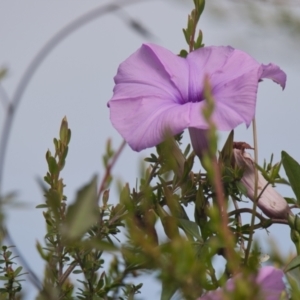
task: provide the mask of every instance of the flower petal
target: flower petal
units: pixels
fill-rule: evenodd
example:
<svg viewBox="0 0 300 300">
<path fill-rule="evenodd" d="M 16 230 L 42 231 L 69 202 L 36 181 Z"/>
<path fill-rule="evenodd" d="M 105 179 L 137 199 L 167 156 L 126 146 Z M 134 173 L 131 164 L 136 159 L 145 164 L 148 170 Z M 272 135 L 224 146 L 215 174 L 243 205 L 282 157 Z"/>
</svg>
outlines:
<svg viewBox="0 0 300 300">
<path fill-rule="evenodd" d="M 290 211 L 289 207 L 285 199 L 270 185 L 268 183 L 259 170 L 258 173 L 258 185 L 257 192 L 260 197 L 257 204 L 258 206 L 268 217 L 273 218 L 286 219 Z M 237 149 L 233 149 L 235 164 L 240 167 L 244 169 L 243 178 L 242 176 L 241 181 L 247 190 L 247 194 L 248 198 L 254 201 L 255 197 L 255 172 L 254 161 L 250 154 L 244 151 Z"/>
<path fill-rule="evenodd" d="M 163 141 L 165 136 L 166 130 L 170 130 L 173 135 L 177 134 L 185 129 L 189 124 L 189 118 L 190 104 L 181 106 L 185 102 L 182 100 L 188 96 L 188 65 L 186 60 L 157 45 L 148 44 L 144 45 L 120 65 L 115 80 L 114 94 L 108 105 L 110 108 L 110 118 L 114 126 L 133 149 L 137 151 L 154 146 Z"/>
<path fill-rule="evenodd" d="M 189 130 L 190 137 L 192 146 L 195 153 L 199 158 L 202 158 L 203 154 L 209 149 L 209 145 L 207 136 L 208 134 L 208 130 L 205 130 L 197 128 L 190 127 Z"/>
<path fill-rule="evenodd" d="M 259 271 L 257 276 L 255 280 L 260 288 L 261 294 L 265 300 L 279 300 L 281 295 L 285 290 L 285 286 L 283 280 L 284 274 L 282 270 L 275 268 L 271 266 L 265 266 L 267 267 L 262 267 Z M 219 289 L 207 293 L 197 300 L 220 300 L 224 299 L 224 294 L 223 290 L 219 288 Z M 228 280 L 225 287 L 226 291 L 233 291 L 235 283 L 234 282 L 236 277 Z"/>
<path fill-rule="evenodd" d="M 285 285 L 283 281 L 283 278 L 284 274 L 282 270 L 275 268 L 271 266 L 262 267 L 258 274 L 256 281 L 261 287 L 261 289 L 265 297 L 264 299 L 269 300 L 276 300 L 281 299 L 280 297 L 281 293 L 285 290 Z"/>
<path fill-rule="evenodd" d="M 253 69 L 244 74 L 221 85 L 214 86 L 213 93 L 216 105 L 214 113 L 212 117 L 214 122 L 219 130 L 230 130 L 244 122 L 248 127 L 254 118 L 255 112 L 258 83 L 257 74 L 259 69 Z"/>
<path fill-rule="evenodd" d="M 234 50 L 232 47 L 218 47 L 213 46 L 207 47 L 200 48 L 188 54 L 187 59 L 189 66 L 189 94 L 188 101 L 197 102 L 203 100 L 203 86 L 205 74 L 209 76 L 215 72 L 222 72 L 222 68 L 226 62 L 228 58 Z"/>
<path fill-rule="evenodd" d="M 277 66 L 273 64 L 265 65 L 261 65 L 249 55 L 242 51 L 229 47 L 216 47 L 212 46 L 199 49 L 189 54 L 187 58 L 190 68 L 190 78 L 189 99 L 196 101 L 203 97 L 203 81 L 206 74 L 208 75 L 216 105 L 213 120 L 219 130 L 230 130 L 243 123 L 249 126 L 255 114 L 258 83 L 261 78 L 269 78 L 280 84 L 284 89 L 286 78 L 286 74 Z M 199 121 L 199 116 L 191 118 L 191 127 L 205 129 L 206 127 Z"/>
<path fill-rule="evenodd" d="M 231 130 L 241 123 L 245 123 L 249 126 L 254 116 L 255 112 L 257 90 L 261 65 L 254 60 L 251 56 L 241 51 L 228 47 L 205 47 L 202 52 L 193 51 L 188 58 L 194 60 L 205 61 L 205 64 L 195 63 L 189 65 L 192 70 L 192 78 L 199 77 L 203 80 L 203 73 L 209 75 L 210 83 L 212 87 L 212 92 L 215 99 L 215 108 L 213 120 L 219 130 Z M 200 128 L 204 128 L 196 125 L 193 121 L 191 125 Z M 203 51 L 205 55 L 205 60 L 203 57 Z M 192 86 L 196 85 L 192 81 Z M 196 93 L 195 88 L 191 88 Z"/>
<path fill-rule="evenodd" d="M 191 103 L 180 105 L 166 100 L 155 95 L 153 96 L 149 96 L 116 100 L 110 101 L 111 120 L 114 126 L 128 143 L 133 150 L 140 151 L 146 148 L 155 146 L 163 141 L 168 130 L 174 135 L 179 133 L 189 126 L 189 113 Z"/>
<path fill-rule="evenodd" d="M 144 44 L 133 54 L 120 65 L 117 74 L 114 79 L 117 87 L 120 85 L 124 85 L 128 90 L 122 88 L 122 94 L 118 93 L 118 90 L 114 89 L 114 96 L 112 101 L 116 98 L 120 98 L 123 94 L 126 98 L 138 96 L 134 93 L 137 88 L 141 93 L 144 88 L 148 86 L 148 89 L 144 91 L 143 96 L 148 96 L 155 93 L 159 89 L 170 99 L 176 103 L 183 103 L 183 98 L 187 97 L 188 89 L 188 65 L 185 59 L 177 56 L 165 48 L 151 44 Z M 150 87 L 154 87 L 152 93 Z"/>
<path fill-rule="evenodd" d="M 285 88 L 286 82 L 287 77 L 285 72 L 282 71 L 278 66 L 271 63 L 267 65 L 262 65 L 262 73 L 260 77 L 262 80 L 262 78 L 266 78 L 270 79 L 279 84 L 282 88 L 283 89 Z"/>
<path fill-rule="evenodd" d="M 248 127 L 255 114 L 256 99 L 258 83 L 261 78 L 270 78 L 284 87 L 286 76 L 277 66 L 271 64 L 267 65 L 262 65 L 256 62 L 252 57 L 241 51 L 228 47 L 204 47 L 189 53 L 186 59 L 177 56 L 162 47 L 151 44 L 145 44 L 121 64 L 114 79 L 116 84 L 114 90 L 114 94 L 108 105 L 110 109 L 110 118 L 115 127 L 134 150 L 139 151 L 145 148 L 154 146 L 163 141 L 166 129 L 175 135 L 188 127 L 205 130 L 209 127 L 202 115 L 202 110 L 205 105 L 204 96 L 204 79 L 207 75 L 212 87 L 212 91 L 215 101 L 215 110 L 212 116 L 213 121 L 219 130 L 230 130 L 244 122 Z"/>
</svg>

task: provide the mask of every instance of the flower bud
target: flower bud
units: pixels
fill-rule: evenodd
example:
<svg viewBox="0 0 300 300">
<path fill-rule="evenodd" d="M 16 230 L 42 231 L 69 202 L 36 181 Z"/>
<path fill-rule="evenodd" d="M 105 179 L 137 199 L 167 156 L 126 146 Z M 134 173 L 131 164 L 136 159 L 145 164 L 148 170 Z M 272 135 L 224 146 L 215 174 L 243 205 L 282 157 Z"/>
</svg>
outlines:
<svg viewBox="0 0 300 300">
<path fill-rule="evenodd" d="M 258 174 L 257 197 L 259 197 L 257 205 L 262 210 L 264 214 L 271 218 L 283 219 L 287 219 L 288 214 L 290 213 L 290 209 L 285 199 L 271 186 L 258 170 Z M 247 194 L 248 198 L 254 201 L 255 193 L 255 173 L 256 171 L 254 161 L 250 154 L 242 150 L 237 149 L 233 149 L 235 165 L 243 169 L 244 171 L 241 181 L 247 190 Z"/>
</svg>

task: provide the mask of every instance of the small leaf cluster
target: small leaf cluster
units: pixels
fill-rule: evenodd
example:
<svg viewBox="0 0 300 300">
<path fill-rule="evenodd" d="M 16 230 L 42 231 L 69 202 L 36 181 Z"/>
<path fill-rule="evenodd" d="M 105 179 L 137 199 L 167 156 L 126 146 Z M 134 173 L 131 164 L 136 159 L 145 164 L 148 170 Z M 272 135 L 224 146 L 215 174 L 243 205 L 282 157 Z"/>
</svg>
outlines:
<svg viewBox="0 0 300 300">
<path fill-rule="evenodd" d="M 61 173 L 65 165 L 71 136 L 66 117 L 61 122 L 59 139 L 54 139 L 54 155 L 48 150 L 46 154 L 46 159 L 48 166 L 48 171 L 44 179 L 48 187 L 42 185 L 46 202 L 36 207 L 46 209 L 43 213 L 47 226 L 47 232 L 45 236 L 45 247 L 38 241 L 37 249 L 41 257 L 45 262 L 45 272 L 41 290 L 37 299 L 74 299 L 75 295 L 77 299 L 115 299 L 119 297 L 123 299 L 131 299 L 134 294 L 138 293 L 141 286 L 125 282 L 126 277 L 133 271 L 124 265 L 123 260 L 119 261 L 116 235 L 120 232 L 120 228 L 124 226 L 122 219 L 125 213 L 125 206 L 120 204 L 114 205 L 109 204 L 109 190 L 107 189 L 100 193 L 98 191 L 98 181 L 96 176 L 78 191 L 74 202 L 69 204 L 64 193 L 65 185 Z M 110 162 L 115 153 L 108 141 L 103 161 L 104 165 L 109 175 Z M 105 264 L 107 252 L 115 255 L 108 269 Z M 107 175 L 101 187 L 108 187 L 111 180 L 111 176 Z M 100 196 L 102 204 L 98 204 Z"/>
<path fill-rule="evenodd" d="M 201 30 L 198 31 L 198 35 L 196 39 L 195 39 L 197 27 L 197 25 L 200 19 L 200 17 L 204 10 L 205 4 L 205 0 L 194 0 L 194 8 L 191 13 L 188 17 L 187 27 L 183 29 L 183 33 L 187 44 L 188 44 L 189 48 L 189 52 L 198 49 L 202 47 L 204 47 L 203 40 L 203 34 Z M 187 57 L 188 51 L 182 49 L 179 55 L 179 56 L 183 57 Z"/>
<path fill-rule="evenodd" d="M 134 283 L 132 279 L 150 273 L 155 274 L 162 286 L 161 299 L 170 299 L 178 292 L 183 299 L 197 299 L 203 294 L 223 286 L 237 271 L 243 274 L 241 284 L 234 292 L 234 297 L 245 299 L 255 299 L 259 291 L 258 287 L 242 284 L 248 280 L 248 274 L 256 273 L 259 267 L 261 254 L 259 248 L 254 244 L 249 257 L 245 259 L 245 246 L 249 241 L 251 226 L 246 222 L 242 223 L 241 214 L 254 212 L 249 208 L 239 209 L 239 204 L 244 198 L 246 188 L 240 182 L 244 171 L 233 164 L 234 132 L 230 133 L 216 161 L 212 154 L 217 148 L 216 133 L 213 125 L 210 132 L 211 145 L 201 169 L 195 169 L 195 155 L 189 144 L 182 150 L 182 133 L 174 137 L 167 134 L 165 141 L 156 147 L 156 151 L 144 160 L 149 164 L 133 189 L 127 182 L 121 190 L 119 200 L 112 200 L 108 187 L 112 180 L 110 171 L 117 151 L 113 151 L 110 140 L 107 144 L 103 162 L 106 172 L 100 185 L 96 176 L 79 189 L 73 202 L 69 203 L 64 191 L 65 185 L 61 173 L 65 166 L 71 134 L 66 117 L 61 123 L 59 139 L 54 139 L 54 155 L 48 150 L 46 156 L 48 170 L 44 180 L 47 185 L 42 185 L 46 201 L 37 208 L 42 208 L 46 224 L 45 243 L 37 242 L 36 248 L 46 265 L 41 289 L 36 299 L 41 300 L 50 299 L 134 299 L 146 282 Z M 257 166 L 272 185 L 280 183 L 290 184 L 297 194 L 297 178 L 290 175 L 297 173 L 300 165 L 283 151 L 281 162 L 273 164 L 273 160 L 261 167 Z M 12 269 L 11 251 L 3 247 L 2 278 L 5 282 L 2 293 L 14 297 L 21 290 L 20 279 L 22 267 Z M 228 217 L 226 224 L 234 244 L 229 243 L 228 239 L 224 234 L 224 212 L 220 211 L 214 175 L 218 169 L 220 173 L 224 204 Z M 291 237 L 296 246 L 300 248 L 300 224 L 298 216 L 290 217 L 286 222 L 291 228 Z M 253 230 L 264 229 L 276 222 L 257 213 L 260 222 L 255 224 Z M 224 258 L 224 267 L 220 273 L 212 262 L 218 257 Z M 299 266 L 299 258 L 294 258 L 287 267 L 287 271 L 295 271 Z M 289 181 L 280 177 L 279 172 L 281 164 L 285 169 Z M 206 114 L 209 122 L 214 103 L 208 103 Z M 121 232 L 126 233 L 126 243 L 120 243 Z M 298 205 L 297 195 L 292 205 Z"/>
<path fill-rule="evenodd" d="M 14 260 L 17 257 L 12 255 L 14 254 L 9 249 L 13 247 L 2 246 L 2 252 L 0 252 L 0 280 L 4 282 L 3 287 L 0 288 L 0 294 L 7 299 L 19 299 L 18 295 L 22 288 L 21 281 L 24 281 L 24 279 L 19 278 L 26 273 L 21 273 L 23 268 L 22 266 L 17 266 L 19 267 L 14 268 L 15 263 Z"/>
</svg>

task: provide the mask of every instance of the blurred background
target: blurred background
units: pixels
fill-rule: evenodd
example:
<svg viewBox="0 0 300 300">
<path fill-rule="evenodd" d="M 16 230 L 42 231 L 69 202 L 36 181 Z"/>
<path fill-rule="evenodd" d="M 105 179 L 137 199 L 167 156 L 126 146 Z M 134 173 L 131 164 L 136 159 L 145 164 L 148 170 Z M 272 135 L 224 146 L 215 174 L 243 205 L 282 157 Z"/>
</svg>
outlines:
<svg viewBox="0 0 300 300">
<path fill-rule="evenodd" d="M 2 195 L 16 191 L 16 196 L 11 204 L 5 206 L 5 215 L 8 229 L 15 243 L 39 277 L 43 275 L 43 263 L 37 254 L 35 246 L 37 240 L 43 243 L 45 224 L 42 211 L 34 208 L 45 201 L 36 179 L 43 177 L 47 170 L 45 155 L 47 149 L 53 150 L 52 139 L 57 136 L 61 120 L 66 115 L 72 132 L 69 154 L 63 174 L 68 200 L 72 201 L 77 190 L 95 174 L 103 175 L 102 157 L 106 142 L 110 138 L 115 149 L 123 140 L 110 123 L 107 102 L 112 95 L 113 79 L 119 64 L 145 42 L 157 43 L 176 53 L 187 47 L 181 29 L 186 26 L 187 16 L 193 6 L 192 0 L 130 1 L 76 1 L 0 0 L 0 67 L 8 68 L 8 74 L 1 82 L 0 122 L 2 130 L 7 112 L 5 96 L 12 97 L 27 67 L 46 42 L 65 26 L 82 15 L 108 3 L 118 3 L 123 9 L 107 13 L 87 23 L 61 41 L 40 65 L 26 89 L 16 113 L 9 139 L 3 172 Z M 259 87 L 257 110 L 259 160 L 261 164 L 274 153 L 275 162 L 279 160 L 283 149 L 300 162 L 300 94 L 300 1 L 226 0 L 209 0 L 200 22 L 205 45 L 229 45 L 247 52 L 262 63 L 272 62 L 280 66 L 287 74 L 287 85 L 284 91 L 271 81 L 264 81 Z M 117 181 L 128 182 L 132 188 L 140 174 L 142 158 L 150 153 L 151 149 L 136 153 L 127 146 L 113 170 L 115 180 L 112 186 L 111 203 L 118 203 Z M 270 249 L 270 239 L 274 240 L 281 254 L 286 255 L 295 252 L 289 237 L 289 229 L 278 225 L 274 225 L 267 231 L 256 232 L 256 238 L 264 241 L 262 251 L 267 254 Z M 145 282 L 139 299 L 157 299 L 160 294 L 160 287 L 153 278 Z M 252 131 L 243 125 L 235 130 L 235 140 L 252 144 Z M 30 300 L 36 293 L 32 285 L 24 283 L 24 290 Z M 285 196 L 294 197 L 289 188 L 280 186 L 277 190 Z M 220 149 L 228 133 L 220 133 Z M 184 142 L 189 143 L 188 135 L 184 135 Z"/>
</svg>

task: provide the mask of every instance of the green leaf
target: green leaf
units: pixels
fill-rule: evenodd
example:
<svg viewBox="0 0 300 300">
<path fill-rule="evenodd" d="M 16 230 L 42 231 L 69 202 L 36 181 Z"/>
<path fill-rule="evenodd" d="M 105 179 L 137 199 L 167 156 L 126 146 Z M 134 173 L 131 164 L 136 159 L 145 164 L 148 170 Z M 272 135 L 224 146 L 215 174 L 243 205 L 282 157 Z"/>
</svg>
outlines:
<svg viewBox="0 0 300 300">
<path fill-rule="evenodd" d="M 293 198 L 285 197 L 284 198 L 287 202 L 289 204 L 295 204 L 293 205 L 297 204 L 297 200 Z"/>
<path fill-rule="evenodd" d="M 286 179 L 282 178 L 277 178 L 279 179 L 275 179 L 274 181 L 275 185 L 276 183 L 281 184 L 283 184 L 290 185 L 290 184 Z"/>
<path fill-rule="evenodd" d="M 58 166 L 56 161 L 54 157 L 50 156 L 47 158 L 48 166 L 50 174 L 55 175 L 58 173 Z"/>
<path fill-rule="evenodd" d="M 7 259 L 11 257 L 10 256 L 12 255 L 12 252 L 10 251 L 6 251 L 6 257 Z"/>
<path fill-rule="evenodd" d="M 220 155 L 222 159 L 226 164 L 226 165 L 230 165 L 231 161 L 231 159 L 233 151 L 233 145 L 234 135 L 234 131 L 232 130 L 229 135 L 226 141 L 220 154 Z"/>
<path fill-rule="evenodd" d="M 241 194 L 245 196 L 247 196 L 247 194 L 248 192 L 246 187 L 240 182 L 236 182 L 236 186 Z"/>
<path fill-rule="evenodd" d="M 97 202 L 97 177 L 95 176 L 91 182 L 78 191 L 76 199 L 74 204 L 70 205 L 67 211 L 66 216 L 66 221 L 65 225 L 63 229 L 63 233 L 67 239 L 73 239 L 80 238 L 97 220 L 99 213 L 99 208 Z"/>
<path fill-rule="evenodd" d="M 61 194 L 56 190 L 52 189 L 45 194 L 45 196 L 47 199 L 47 204 L 50 209 L 51 207 L 51 210 L 53 213 L 55 217 L 56 222 L 57 221 L 61 218 L 60 214 L 61 198 Z"/>
<path fill-rule="evenodd" d="M 60 130 L 60 140 L 64 143 L 62 144 L 67 145 L 68 143 L 68 133 L 69 135 L 68 122 L 66 116 L 62 119 Z"/>
<path fill-rule="evenodd" d="M 296 257 L 286 266 L 284 271 L 287 272 L 292 270 L 300 266 L 300 255 Z"/>
<path fill-rule="evenodd" d="M 34 208 L 48 208 L 48 205 L 46 204 L 41 204 L 39 205 L 38 205 Z"/>
<path fill-rule="evenodd" d="M 20 266 L 14 271 L 14 275 L 16 278 L 18 274 L 22 271 L 23 267 L 21 266 Z"/>
<path fill-rule="evenodd" d="M 0 80 L 2 80 L 7 74 L 7 69 L 5 68 L 1 68 L 0 71 Z"/>
<path fill-rule="evenodd" d="M 295 160 L 288 154 L 284 151 L 283 150 L 281 154 L 282 158 L 282 163 L 284 167 L 287 176 L 297 199 L 298 205 L 300 205 L 300 167 L 299 163 Z"/>
<path fill-rule="evenodd" d="M 111 243 L 101 240 L 100 241 L 98 237 L 96 238 L 92 238 L 88 240 L 81 242 L 80 246 L 84 249 L 86 249 L 88 250 L 93 248 L 101 251 L 117 251 L 118 249 L 116 246 Z"/>
<path fill-rule="evenodd" d="M 202 240 L 201 236 L 199 232 L 199 228 L 197 224 L 194 222 L 188 220 L 182 219 L 178 219 L 179 226 L 183 228 L 182 229 L 190 234 L 198 240 Z"/>
<path fill-rule="evenodd" d="M 185 39 L 187 43 L 188 45 L 189 43 L 189 36 L 190 36 L 188 31 L 186 29 L 182 29 Z M 186 51 L 185 50 L 181 50 L 180 54 L 181 53 L 182 51 Z M 183 56 L 181 57 L 185 57 L 187 56 Z M 182 55 L 178 55 L 180 56 Z"/>
<path fill-rule="evenodd" d="M 163 282 L 162 286 L 161 299 L 162 300 L 170 300 L 177 290 L 177 287 L 173 284 L 171 284 L 168 282 L 169 283 Z"/>
<path fill-rule="evenodd" d="M 194 45 L 194 48 L 195 50 L 200 48 L 204 46 L 203 42 L 202 44 L 203 38 L 203 34 L 201 30 L 199 30 L 199 33 L 196 41 Z"/>
</svg>

